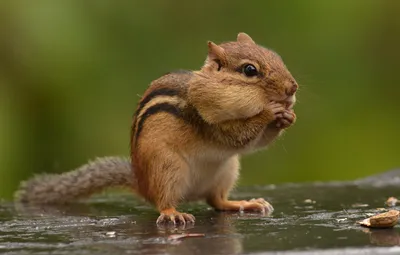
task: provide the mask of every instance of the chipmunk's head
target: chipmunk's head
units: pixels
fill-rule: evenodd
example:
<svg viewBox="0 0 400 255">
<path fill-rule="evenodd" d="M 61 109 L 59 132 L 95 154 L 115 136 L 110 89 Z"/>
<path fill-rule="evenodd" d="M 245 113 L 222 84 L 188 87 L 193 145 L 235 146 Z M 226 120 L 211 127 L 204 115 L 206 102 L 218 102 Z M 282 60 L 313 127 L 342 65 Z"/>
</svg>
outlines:
<svg viewBox="0 0 400 255">
<path fill-rule="evenodd" d="M 202 70 L 210 75 L 215 74 L 220 83 L 231 85 L 257 86 L 265 92 L 268 99 L 285 103 L 289 109 L 295 102 L 295 93 L 298 88 L 298 84 L 287 69 L 280 56 L 274 52 L 256 44 L 249 35 L 243 33 L 239 33 L 235 42 L 229 42 L 218 45 L 212 42 L 208 42 L 208 56 Z"/>
</svg>

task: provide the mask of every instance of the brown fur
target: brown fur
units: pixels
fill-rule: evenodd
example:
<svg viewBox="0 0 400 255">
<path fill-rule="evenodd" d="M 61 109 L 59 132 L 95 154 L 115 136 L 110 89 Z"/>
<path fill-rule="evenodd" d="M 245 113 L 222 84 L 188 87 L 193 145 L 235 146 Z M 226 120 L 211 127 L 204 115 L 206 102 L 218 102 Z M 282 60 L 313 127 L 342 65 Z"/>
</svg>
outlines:
<svg viewBox="0 0 400 255">
<path fill-rule="evenodd" d="M 55 174 L 46 174 L 38 175 L 31 179 L 21 183 L 19 189 L 15 194 L 15 198 L 18 202 L 40 204 L 62 204 L 74 201 L 80 198 L 83 198 L 109 187 L 128 187 L 135 190 L 137 189 L 136 179 L 131 170 L 131 164 L 129 159 L 117 157 L 103 157 L 90 162 L 77 169 L 59 175 Z"/>
<path fill-rule="evenodd" d="M 230 42 L 217 45 L 212 42 L 208 43 L 209 53 L 202 70 L 193 72 L 183 84 L 174 74 L 170 74 L 152 83 L 144 97 L 168 83 L 170 88 L 179 88 L 181 102 L 174 96 L 163 98 L 159 101 L 152 99 L 153 103 L 166 102 L 175 106 L 179 114 L 167 112 L 160 112 L 148 116 L 139 137 L 133 132 L 132 140 L 140 141 L 132 149 L 135 172 L 139 180 L 139 193 L 157 206 L 163 216 L 162 220 L 169 220 L 167 214 L 171 214 L 172 209 L 176 215 L 175 207 L 184 200 L 205 199 L 217 209 L 238 209 L 238 202 L 228 202 L 228 196 L 238 177 L 239 162 L 238 155 L 267 145 L 282 133 L 283 129 L 294 122 L 295 116 L 285 103 L 286 99 L 292 107 L 295 100 L 287 92 L 297 89 L 297 84 L 277 54 L 257 45 L 248 35 L 240 33 L 237 42 Z M 243 65 L 248 63 L 253 64 L 259 71 L 260 75 L 256 77 L 247 77 L 240 71 Z M 258 208 L 264 206 L 259 202 L 249 202 L 248 208 Z M 272 101 L 280 101 L 278 105 Z M 278 127 L 278 122 L 283 127 Z"/>
<path fill-rule="evenodd" d="M 250 152 L 268 145 L 296 120 L 292 107 L 295 102 L 294 93 L 298 86 L 279 56 L 275 53 L 258 45 L 246 34 L 240 33 L 235 41 L 218 45 L 212 42 L 208 42 L 208 55 L 204 65 L 199 71 L 170 73 L 152 82 L 142 97 L 133 120 L 131 138 L 131 162 L 134 175 L 134 190 L 156 206 L 161 213 L 157 222 L 168 221 L 195 221 L 192 215 L 179 213 L 175 208 L 182 202 L 203 199 L 218 210 L 249 210 L 272 211 L 272 207 L 262 199 L 247 201 L 229 201 L 228 197 L 239 176 L 239 155 Z M 246 64 L 252 64 L 258 71 L 257 75 L 249 77 L 245 75 L 243 69 Z M 22 201 L 33 200 L 37 193 L 33 195 Z M 39 182 L 34 182 L 39 188 L 46 185 Z M 107 169 L 111 174 L 114 170 Z"/>
</svg>

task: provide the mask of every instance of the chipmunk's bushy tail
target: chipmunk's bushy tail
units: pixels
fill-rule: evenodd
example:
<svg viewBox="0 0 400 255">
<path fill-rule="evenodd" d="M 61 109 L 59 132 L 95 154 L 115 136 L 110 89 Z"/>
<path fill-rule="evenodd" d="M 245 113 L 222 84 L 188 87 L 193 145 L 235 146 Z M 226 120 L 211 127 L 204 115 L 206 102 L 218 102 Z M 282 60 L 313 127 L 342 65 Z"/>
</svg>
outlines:
<svg viewBox="0 0 400 255">
<path fill-rule="evenodd" d="M 41 204 L 61 204 L 71 202 L 81 198 L 87 197 L 106 188 L 113 187 L 125 187 L 134 188 L 136 185 L 133 171 L 131 169 L 130 159 L 118 157 L 104 157 L 98 158 L 72 171 L 60 174 L 41 174 L 21 183 L 19 188 L 15 194 L 16 201 L 24 203 Z"/>
</svg>

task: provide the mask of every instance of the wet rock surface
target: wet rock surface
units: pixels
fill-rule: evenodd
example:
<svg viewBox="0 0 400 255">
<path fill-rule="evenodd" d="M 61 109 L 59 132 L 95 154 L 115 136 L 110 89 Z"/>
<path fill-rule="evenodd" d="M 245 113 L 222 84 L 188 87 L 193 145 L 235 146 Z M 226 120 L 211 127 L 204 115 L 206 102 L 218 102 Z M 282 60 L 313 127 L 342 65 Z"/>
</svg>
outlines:
<svg viewBox="0 0 400 255">
<path fill-rule="evenodd" d="M 368 217 L 390 210 L 384 202 L 391 196 L 400 197 L 400 183 L 393 182 L 394 176 L 392 172 L 386 183 L 379 175 L 354 182 L 340 182 L 301 184 L 292 184 L 246 187 L 238 189 L 234 194 L 235 199 L 250 199 L 254 197 L 263 197 L 274 205 L 275 211 L 271 216 L 263 216 L 257 213 L 226 213 L 216 212 L 203 203 L 188 204 L 182 207 L 183 211 L 194 214 L 197 218 L 194 226 L 156 226 L 157 212 L 150 206 L 128 194 L 103 195 L 97 196 L 85 202 L 59 207 L 44 207 L 26 206 L 5 201 L 0 203 L 0 254 L 231 254 L 256 253 L 267 254 L 273 252 L 288 254 L 400 254 L 400 225 L 387 229 L 372 229 L 361 227 L 357 222 Z M 394 206 L 391 210 L 398 210 L 400 207 Z"/>
</svg>

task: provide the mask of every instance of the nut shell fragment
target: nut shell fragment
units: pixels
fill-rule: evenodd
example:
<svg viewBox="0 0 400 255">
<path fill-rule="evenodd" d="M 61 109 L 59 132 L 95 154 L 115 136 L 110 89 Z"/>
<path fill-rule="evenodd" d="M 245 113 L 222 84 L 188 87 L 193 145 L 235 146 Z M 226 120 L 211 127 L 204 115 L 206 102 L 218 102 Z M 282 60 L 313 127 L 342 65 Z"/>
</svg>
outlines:
<svg viewBox="0 0 400 255">
<path fill-rule="evenodd" d="M 390 211 L 376 215 L 359 222 L 358 223 L 363 226 L 373 228 L 390 228 L 395 226 L 398 222 L 400 212 L 396 210 L 390 210 Z"/>
<path fill-rule="evenodd" d="M 390 207 L 392 207 L 396 206 L 396 205 L 399 201 L 397 198 L 393 197 L 389 197 L 387 201 L 386 200 L 386 205 Z"/>
</svg>

